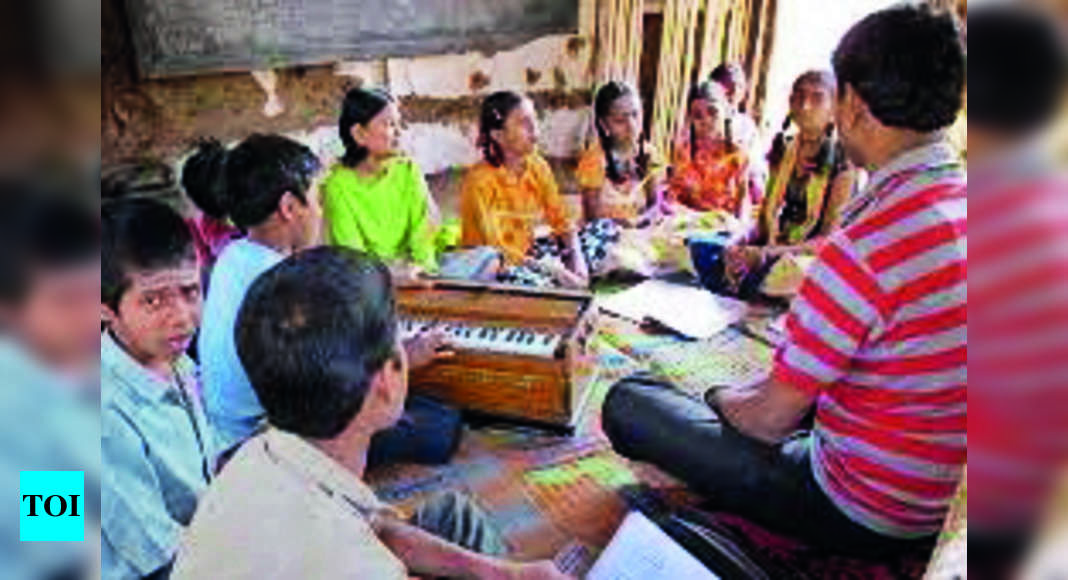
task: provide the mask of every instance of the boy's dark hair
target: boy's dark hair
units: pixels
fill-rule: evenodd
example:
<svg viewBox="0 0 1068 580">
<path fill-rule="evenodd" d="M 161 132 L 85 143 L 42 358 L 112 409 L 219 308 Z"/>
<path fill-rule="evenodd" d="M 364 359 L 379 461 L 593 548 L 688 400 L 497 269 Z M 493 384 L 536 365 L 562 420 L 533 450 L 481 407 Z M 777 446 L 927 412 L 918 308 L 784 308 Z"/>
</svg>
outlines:
<svg viewBox="0 0 1068 580">
<path fill-rule="evenodd" d="M 344 99 L 339 120 L 339 136 L 345 148 L 345 153 L 341 160 L 342 164 L 348 167 L 353 168 L 366 159 L 369 153 L 367 149 L 355 141 L 352 135 L 352 127 L 357 124 L 365 126 L 387 107 L 393 100 L 391 96 L 383 90 L 374 88 L 367 89 L 361 88 L 355 88 L 348 91 Z"/>
<path fill-rule="evenodd" d="M 500 145 L 491 135 L 492 131 L 502 129 L 509 114 L 523 103 L 524 97 L 518 93 L 511 91 L 500 91 L 487 96 L 482 103 L 480 114 L 479 129 L 479 134 L 476 145 L 481 149 L 484 158 L 491 166 L 500 167 L 504 161 L 504 154 Z"/>
<path fill-rule="evenodd" d="M 637 91 L 629 84 L 618 81 L 609 81 L 597 90 L 594 100 L 594 106 L 595 126 L 606 163 L 606 175 L 611 182 L 618 184 L 625 183 L 630 176 L 623 175 L 615 158 L 612 154 L 613 143 L 611 135 L 603 128 L 601 123 L 610 113 L 612 105 L 618 100 L 626 96 L 638 96 Z M 636 176 L 639 180 L 644 178 L 647 173 L 650 156 L 645 150 L 644 138 L 639 137 L 639 148 L 636 163 Z"/>
<path fill-rule="evenodd" d="M 966 58 L 956 19 L 953 15 L 923 4 L 897 6 L 871 14 L 852 27 L 842 39 L 833 55 L 833 68 L 838 82 L 839 98 L 843 98 L 847 85 L 853 88 L 878 120 L 886 126 L 923 132 L 932 132 L 949 126 L 954 123 L 962 106 L 966 75 Z"/>
<path fill-rule="evenodd" d="M 309 147 L 283 136 L 274 134 L 252 134 L 227 154 L 224 171 L 225 187 L 219 205 L 236 226 L 245 229 L 261 225 L 277 210 L 284 193 L 289 192 L 303 202 L 307 202 L 307 192 L 321 167 L 321 163 Z"/>
<path fill-rule="evenodd" d="M 102 230 L 101 267 L 101 302 L 117 313 L 123 294 L 130 286 L 129 273 L 136 271 L 152 271 L 176 266 L 188 261 L 195 261 L 196 257 L 192 234 L 188 226 L 176 212 L 162 203 L 150 199 L 132 198 L 105 202 L 101 209 Z"/>
<path fill-rule="evenodd" d="M 213 218 L 221 220 L 226 218 L 227 211 L 223 203 L 225 192 L 224 170 L 228 151 L 217 139 L 205 139 L 197 142 L 195 151 L 183 164 L 181 176 L 181 184 L 187 195 L 203 213 Z"/>
<path fill-rule="evenodd" d="M 33 289 L 34 276 L 39 272 L 65 269 L 90 264 L 100 253 L 100 225 L 93 208 L 74 196 L 42 189 L 27 183 L 3 181 L 0 185 L 0 195 L 4 208 L 0 215 L 0 304 L 19 305 Z"/>
<path fill-rule="evenodd" d="M 346 247 L 319 247 L 294 254 L 260 276 L 250 288 L 239 311 L 235 330 L 237 351 L 270 423 L 285 431 L 314 439 L 330 439 L 341 433 L 359 412 L 373 376 L 387 364 L 397 364 L 395 349 L 396 323 L 391 279 L 388 270 L 377 258 Z"/>
<path fill-rule="evenodd" d="M 739 64 L 732 62 L 727 63 L 721 63 L 714 68 L 709 75 L 709 80 L 724 85 L 728 84 L 735 85 L 740 81 L 746 82 L 746 77 L 742 68 Z"/>
<path fill-rule="evenodd" d="M 969 71 L 968 121 L 1011 133 L 1027 133 L 1052 120 L 1064 96 L 1068 72 L 1068 53 L 1062 31 L 1051 16 L 1035 10 L 1013 5 L 993 4 L 976 6 L 968 15 L 968 31 L 972 55 L 977 57 Z"/>
</svg>

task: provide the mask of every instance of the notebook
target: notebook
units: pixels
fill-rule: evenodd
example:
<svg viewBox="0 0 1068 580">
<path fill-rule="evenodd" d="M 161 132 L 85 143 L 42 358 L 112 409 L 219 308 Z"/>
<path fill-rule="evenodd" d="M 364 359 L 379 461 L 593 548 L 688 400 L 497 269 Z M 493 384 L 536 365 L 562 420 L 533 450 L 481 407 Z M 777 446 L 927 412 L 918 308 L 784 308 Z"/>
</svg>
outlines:
<svg viewBox="0 0 1068 580">
<path fill-rule="evenodd" d="M 646 580 L 661 579 L 714 580 L 719 578 L 651 521 L 639 512 L 635 511 L 628 514 L 607 547 L 594 564 L 586 576 L 586 580 Z"/>
</svg>

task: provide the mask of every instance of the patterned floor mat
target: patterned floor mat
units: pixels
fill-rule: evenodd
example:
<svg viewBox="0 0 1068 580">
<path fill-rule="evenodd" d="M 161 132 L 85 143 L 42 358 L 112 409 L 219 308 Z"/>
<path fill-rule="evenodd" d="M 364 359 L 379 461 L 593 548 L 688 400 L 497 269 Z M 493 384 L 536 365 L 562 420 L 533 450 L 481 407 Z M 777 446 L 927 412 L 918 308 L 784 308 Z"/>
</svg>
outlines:
<svg viewBox="0 0 1068 580">
<path fill-rule="evenodd" d="M 484 428 L 465 432 L 461 446 L 452 462 L 444 466 L 399 465 L 383 467 L 368 474 L 368 480 L 382 499 L 409 513 L 420 503 L 434 494 L 449 490 L 458 490 L 468 494 L 482 506 L 518 556 L 525 558 L 545 558 L 553 556 L 570 542 L 578 541 L 596 551 L 603 548 L 626 513 L 617 491 L 623 486 L 639 482 L 658 488 L 680 489 L 681 484 L 651 467 L 632 463 L 612 452 L 600 428 L 600 408 L 611 384 L 641 368 L 632 359 L 598 338 L 594 343 L 601 371 L 591 386 L 591 391 L 573 437 L 558 436 L 534 429 L 518 428 Z"/>
<path fill-rule="evenodd" d="M 770 372 L 774 351 L 769 341 L 745 328 L 730 328 L 707 340 L 694 341 L 681 339 L 673 335 L 653 335 L 643 332 L 637 325 L 623 319 L 606 317 L 602 322 L 604 340 L 636 362 L 638 366 L 661 376 L 692 395 L 701 397 L 709 388 L 727 386 L 745 387 L 759 382 L 767 377 Z"/>
</svg>

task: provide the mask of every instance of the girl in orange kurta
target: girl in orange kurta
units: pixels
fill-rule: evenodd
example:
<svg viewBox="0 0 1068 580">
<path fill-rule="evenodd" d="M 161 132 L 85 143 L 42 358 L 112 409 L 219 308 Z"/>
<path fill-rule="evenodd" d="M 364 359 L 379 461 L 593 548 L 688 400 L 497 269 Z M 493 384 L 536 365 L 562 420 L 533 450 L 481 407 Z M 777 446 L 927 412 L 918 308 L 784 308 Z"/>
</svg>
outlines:
<svg viewBox="0 0 1068 580">
<path fill-rule="evenodd" d="M 461 239 L 464 246 L 493 246 L 501 252 L 504 264 L 499 277 L 501 281 L 526 285 L 584 287 L 588 283 L 585 262 L 578 248 L 577 232 L 569 220 L 554 177 L 547 163 L 536 151 L 538 128 L 533 102 L 517 93 L 504 91 L 492 94 L 483 101 L 478 145 L 483 152 L 483 160 L 468 170 L 463 183 L 461 197 Z"/>
<path fill-rule="evenodd" d="M 672 201 L 698 211 L 724 210 L 745 222 L 752 214 L 752 199 L 760 199 L 762 187 L 751 170 L 747 154 L 733 142 L 726 123 L 730 109 L 723 88 L 716 83 L 702 82 L 692 87 L 688 99 L 688 131 L 675 143 L 672 176 L 669 190 Z"/>
</svg>

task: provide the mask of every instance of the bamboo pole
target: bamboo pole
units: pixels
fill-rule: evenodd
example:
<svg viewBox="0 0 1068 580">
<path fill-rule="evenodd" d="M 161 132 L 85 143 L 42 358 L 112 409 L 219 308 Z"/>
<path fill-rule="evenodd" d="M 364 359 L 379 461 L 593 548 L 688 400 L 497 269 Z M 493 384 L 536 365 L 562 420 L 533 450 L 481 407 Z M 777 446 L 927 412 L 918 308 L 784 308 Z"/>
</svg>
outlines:
<svg viewBox="0 0 1068 580">
<path fill-rule="evenodd" d="M 631 20 L 632 24 L 630 29 L 631 33 L 630 53 L 628 57 L 630 67 L 628 80 L 632 85 L 636 87 L 640 79 L 641 58 L 644 41 L 644 22 L 645 0 L 632 0 L 631 15 Z"/>
<path fill-rule="evenodd" d="M 721 47 L 722 39 L 722 32 L 721 27 L 725 8 L 728 0 L 707 0 L 705 7 L 705 15 L 698 78 L 705 80 L 720 60 L 722 55 Z"/>
<path fill-rule="evenodd" d="M 639 77 L 642 47 L 644 0 L 601 0 L 598 6 L 598 28 L 599 46 L 597 83 L 601 84 L 614 80 L 637 83 Z"/>
<path fill-rule="evenodd" d="M 686 116 L 686 97 L 695 59 L 695 33 L 700 0 L 667 0 L 664 11 L 664 29 L 651 134 L 651 140 L 658 150 L 668 152 Z"/>
<path fill-rule="evenodd" d="M 763 112 L 765 103 L 766 91 L 776 27 L 776 19 L 778 11 L 778 0 L 760 0 L 762 4 L 760 20 L 758 26 L 758 39 L 756 45 L 757 52 L 754 58 L 753 74 L 750 78 L 750 113 L 759 126 L 763 123 Z"/>
</svg>

